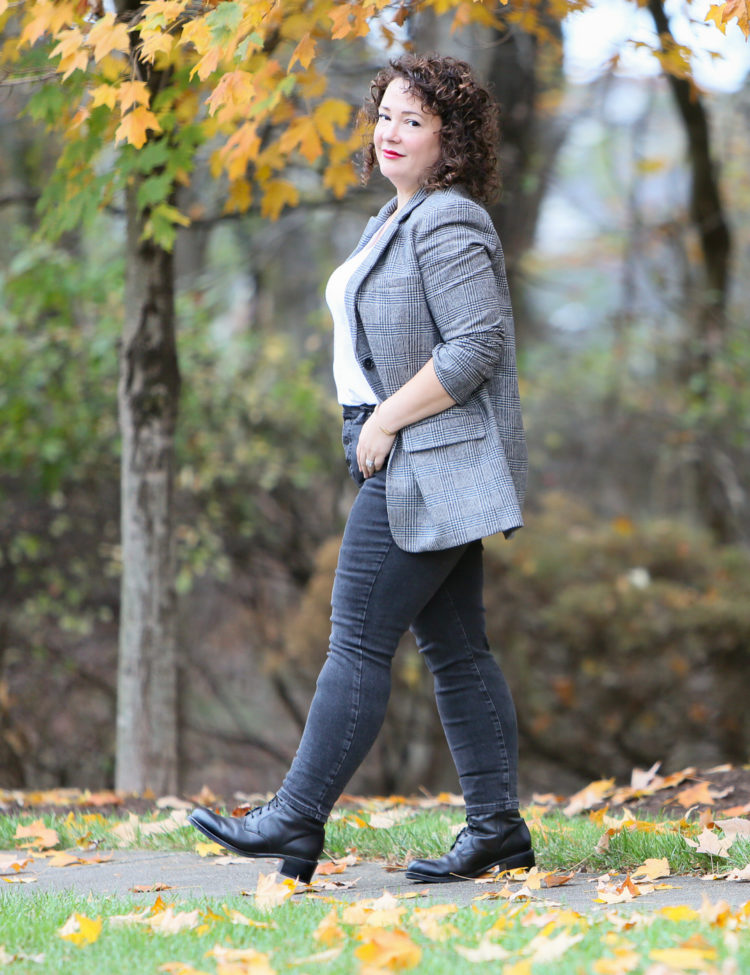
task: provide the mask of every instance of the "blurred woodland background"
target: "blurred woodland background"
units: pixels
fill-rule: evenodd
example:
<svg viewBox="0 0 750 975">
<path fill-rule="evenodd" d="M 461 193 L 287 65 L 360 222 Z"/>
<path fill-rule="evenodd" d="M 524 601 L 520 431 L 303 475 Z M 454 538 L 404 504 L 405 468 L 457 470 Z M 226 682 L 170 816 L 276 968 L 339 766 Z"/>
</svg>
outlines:
<svg viewBox="0 0 750 975">
<path fill-rule="evenodd" d="M 574 20 L 549 19 L 547 44 L 520 22 L 451 32 L 449 19 L 427 14 L 406 24 L 398 43 L 465 57 L 490 82 L 503 108 L 503 196 L 492 212 L 505 248 L 515 310 L 531 469 L 526 527 L 514 540 L 486 542 L 486 602 L 491 640 L 514 690 L 521 725 L 521 791 L 565 788 L 661 760 L 666 767 L 748 761 L 750 642 L 750 329 L 750 169 L 750 90 L 747 54 L 734 54 L 733 68 L 668 76 L 630 44 L 631 60 L 609 61 L 617 46 L 595 18 L 587 29 Z M 175 250 L 177 325 L 182 383 L 177 431 L 176 530 L 178 544 L 179 782 L 183 791 L 272 791 L 292 757 L 327 644 L 330 591 L 338 538 L 353 494 L 339 445 L 339 419 L 330 372 L 331 327 L 322 297 L 325 280 L 391 192 L 380 179 L 337 200 L 299 167 L 300 204 L 272 222 L 256 212 L 224 215 L 204 150 L 177 204 L 193 223 L 179 232 Z M 0 505 L 0 786 L 111 786 L 114 772 L 121 553 L 118 413 L 118 352 L 124 315 L 124 204 L 117 200 L 52 243 L 39 236 L 37 206 L 61 149 L 61 137 L 24 112 L 34 85 L 0 86 Z M 458 789 L 432 698 L 431 678 L 408 637 L 397 657 L 390 713 L 380 740 L 350 789 L 378 793 Z M 325 55 L 329 89 L 357 107 L 386 55 L 381 44 L 362 38 Z M 636 14 L 663 31 L 680 27 L 654 0 Z M 585 70 L 574 58 L 582 47 L 601 52 Z M 617 5 L 601 4 L 611 24 Z"/>
</svg>

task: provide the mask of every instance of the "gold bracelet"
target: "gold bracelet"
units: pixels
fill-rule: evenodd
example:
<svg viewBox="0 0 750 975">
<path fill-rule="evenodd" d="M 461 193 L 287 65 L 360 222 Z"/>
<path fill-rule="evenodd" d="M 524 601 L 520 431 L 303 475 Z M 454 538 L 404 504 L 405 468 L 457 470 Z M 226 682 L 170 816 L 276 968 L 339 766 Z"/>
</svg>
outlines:
<svg viewBox="0 0 750 975">
<path fill-rule="evenodd" d="M 385 435 L 391 437 L 395 437 L 397 433 L 387 430 L 378 422 L 378 426 L 381 432 Z M 380 408 L 381 403 L 378 403 L 374 412 L 376 415 Z"/>
</svg>

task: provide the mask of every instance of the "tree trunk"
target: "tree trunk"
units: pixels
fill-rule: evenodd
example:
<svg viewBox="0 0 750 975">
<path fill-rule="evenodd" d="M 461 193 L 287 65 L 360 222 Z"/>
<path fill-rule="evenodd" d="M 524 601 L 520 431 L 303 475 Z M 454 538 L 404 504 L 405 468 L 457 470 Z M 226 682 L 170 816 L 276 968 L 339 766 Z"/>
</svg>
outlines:
<svg viewBox="0 0 750 975">
<path fill-rule="evenodd" d="M 141 240 L 145 217 L 136 206 L 137 183 L 129 189 L 127 203 L 127 240 L 126 319 L 120 363 L 119 404 L 122 445 L 121 487 L 122 563 L 118 689 L 116 787 L 140 792 L 148 788 L 161 795 L 177 790 L 177 677 L 174 524 L 174 436 L 177 416 L 180 380 L 176 353 L 172 255 L 150 241 Z"/>
<path fill-rule="evenodd" d="M 718 174 L 712 157 L 709 123 L 700 95 L 690 80 L 666 75 L 685 130 L 692 181 L 690 215 L 700 240 L 705 275 L 693 294 L 697 332 L 689 341 L 684 366 L 684 380 L 699 392 L 705 418 L 696 430 L 692 465 L 698 512 L 719 542 L 736 542 L 739 532 L 733 487 L 739 480 L 721 449 L 709 419 L 713 393 L 710 373 L 714 361 L 724 346 L 726 325 L 726 308 L 731 250 L 731 237 L 722 202 Z M 648 0 L 648 7 L 660 37 L 662 51 L 675 43 L 662 0 Z"/>
</svg>

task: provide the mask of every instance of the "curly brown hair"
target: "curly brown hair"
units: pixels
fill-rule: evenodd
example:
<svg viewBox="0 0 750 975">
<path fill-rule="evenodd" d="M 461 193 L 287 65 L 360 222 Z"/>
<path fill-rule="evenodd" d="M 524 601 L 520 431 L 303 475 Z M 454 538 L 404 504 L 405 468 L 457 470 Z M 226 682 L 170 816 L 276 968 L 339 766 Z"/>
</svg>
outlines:
<svg viewBox="0 0 750 975">
<path fill-rule="evenodd" d="M 440 117 L 442 124 L 440 132 L 442 157 L 427 174 L 422 184 L 428 190 L 443 189 L 456 184 L 462 184 L 472 197 L 481 202 L 490 202 L 496 198 L 500 186 L 497 157 L 499 139 L 498 106 L 488 91 L 477 82 L 469 64 L 449 56 L 406 54 L 392 61 L 377 74 L 370 87 L 370 94 L 361 113 L 361 118 L 369 127 L 377 122 L 381 101 L 390 82 L 399 76 L 404 80 L 407 91 L 420 99 L 423 110 Z M 364 148 L 362 179 L 365 184 L 377 164 L 374 144 L 370 130 Z"/>
</svg>

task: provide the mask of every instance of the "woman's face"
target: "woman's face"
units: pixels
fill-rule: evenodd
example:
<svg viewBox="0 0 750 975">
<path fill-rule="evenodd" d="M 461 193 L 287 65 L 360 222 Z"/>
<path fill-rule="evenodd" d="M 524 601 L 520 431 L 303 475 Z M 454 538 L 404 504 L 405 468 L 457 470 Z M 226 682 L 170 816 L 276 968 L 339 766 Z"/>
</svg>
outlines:
<svg viewBox="0 0 750 975">
<path fill-rule="evenodd" d="M 379 115 L 374 134 L 374 143 L 377 160 L 382 173 L 397 189 L 400 204 L 404 203 L 419 187 L 423 177 L 439 160 L 442 154 L 440 135 L 442 124 L 440 117 L 426 112 L 418 97 L 408 91 L 404 79 L 397 77 L 389 83 L 384 93 L 379 109 Z"/>
</svg>

